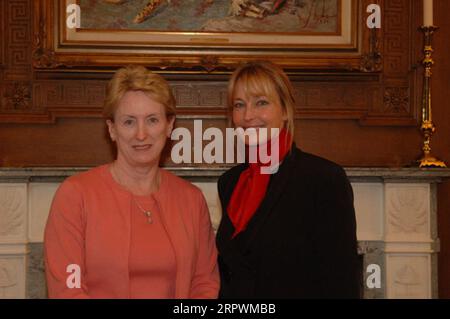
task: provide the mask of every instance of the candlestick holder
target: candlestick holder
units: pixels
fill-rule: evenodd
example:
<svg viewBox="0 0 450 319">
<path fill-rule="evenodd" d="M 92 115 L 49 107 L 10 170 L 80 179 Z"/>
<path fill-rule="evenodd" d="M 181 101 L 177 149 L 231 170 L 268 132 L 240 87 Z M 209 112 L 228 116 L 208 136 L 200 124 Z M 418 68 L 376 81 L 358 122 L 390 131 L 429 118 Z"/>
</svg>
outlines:
<svg viewBox="0 0 450 319">
<path fill-rule="evenodd" d="M 431 137 L 436 132 L 436 128 L 432 121 L 431 87 L 431 80 L 432 72 L 431 70 L 434 63 L 432 56 L 433 51 L 432 46 L 432 39 L 434 32 L 438 30 L 438 27 L 432 26 L 423 26 L 419 29 L 424 33 L 424 58 L 422 62 L 424 68 L 423 91 L 421 111 L 421 130 L 424 137 L 424 141 L 422 149 L 423 153 L 421 157 L 417 162 L 421 168 L 428 168 L 433 167 L 446 168 L 446 163 L 438 159 L 431 155 Z"/>
</svg>

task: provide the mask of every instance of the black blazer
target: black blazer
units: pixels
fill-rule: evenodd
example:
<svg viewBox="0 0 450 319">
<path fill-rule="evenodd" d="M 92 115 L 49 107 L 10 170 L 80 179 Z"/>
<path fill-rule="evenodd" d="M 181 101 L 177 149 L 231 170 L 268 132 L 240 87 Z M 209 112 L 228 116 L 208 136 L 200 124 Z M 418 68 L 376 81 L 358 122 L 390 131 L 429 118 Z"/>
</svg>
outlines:
<svg viewBox="0 0 450 319">
<path fill-rule="evenodd" d="M 336 164 L 316 156 L 301 151 L 294 146 L 291 151 L 285 158 L 276 174 L 272 175 L 265 198 L 245 230 L 231 240 L 234 229 L 226 210 L 235 186 L 242 171 L 248 168 L 246 164 L 239 165 L 224 173 L 219 179 L 218 188 L 223 214 L 217 235 L 221 281 L 220 297 L 225 298 L 359 298 L 361 281 L 361 261 L 357 254 L 356 223 L 353 202 L 353 192 L 344 170 Z"/>
</svg>

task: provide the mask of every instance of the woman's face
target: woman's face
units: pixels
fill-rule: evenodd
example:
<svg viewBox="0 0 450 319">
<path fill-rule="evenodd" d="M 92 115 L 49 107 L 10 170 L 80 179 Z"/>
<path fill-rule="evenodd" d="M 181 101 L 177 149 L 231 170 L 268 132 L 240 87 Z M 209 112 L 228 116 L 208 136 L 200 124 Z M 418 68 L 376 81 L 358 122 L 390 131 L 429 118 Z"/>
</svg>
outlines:
<svg viewBox="0 0 450 319">
<path fill-rule="evenodd" d="M 259 129 L 263 128 L 267 128 L 267 137 L 274 133 L 271 129 L 276 127 L 280 130 L 285 127 L 287 116 L 280 103 L 279 98 L 275 101 L 266 96 L 262 95 L 258 96 L 246 94 L 243 85 L 238 82 L 235 88 L 233 100 L 233 106 L 232 117 L 235 127 L 241 127 L 245 130 L 251 128 L 256 129 L 259 143 L 261 144 L 264 138 L 260 136 Z M 249 139 L 245 138 L 246 144 L 249 144 Z"/>
<path fill-rule="evenodd" d="M 142 91 L 127 91 L 119 102 L 115 113 L 114 122 L 108 120 L 107 123 L 111 139 L 116 142 L 118 150 L 118 160 L 125 160 L 130 166 L 145 166 L 158 165 L 162 151 L 165 145 L 167 139 L 170 135 L 173 128 L 174 117 L 168 120 L 165 113 L 165 107 L 161 104 L 153 99 Z"/>
</svg>

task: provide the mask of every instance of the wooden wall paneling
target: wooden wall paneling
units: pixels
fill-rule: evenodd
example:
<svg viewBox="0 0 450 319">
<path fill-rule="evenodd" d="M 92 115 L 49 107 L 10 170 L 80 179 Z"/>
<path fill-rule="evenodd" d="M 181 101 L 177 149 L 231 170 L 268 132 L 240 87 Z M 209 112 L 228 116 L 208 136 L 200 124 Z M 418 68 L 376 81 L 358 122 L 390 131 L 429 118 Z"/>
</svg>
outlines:
<svg viewBox="0 0 450 319">
<path fill-rule="evenodd" d="M 104 120 L 99 118 L 60 118 L 53 124 L 0 124 L 0 138 L 2 142 L 0 158 L 3 166 L 17 167 L 28 166 L 95 166 L 111 160 L 109 153 L 110 147 L 106 132 Z M 421 147 L 421 136 L 416 128 L 390 127 L 366 127 L 362 130 L 356 121 L 298 119 L 295 123 L 296 127 L 295 140 L 303 150 L 328 158 L 344 166 L 389 167 L 402 167 L 411 164 L 417 157 Z M 204 130 L 208 127 L 217 127 L 223 129 L 227 126 L 228 122 L 225 116 L 210 116 L 203 119 L 202 125 Z M 177 127 L 184 127 L 193 132 L 194 119 L 201 119 L 196 115 L 185 115 L 177 118 Z M 204 162 L 194 166 L 206 166 Z"/>
<path fill-rule="evenodd" d="M 336 77 L 322 72 L 314 71 L 305 76 L 305 82 L 296 83 L 298 90 L 299 106 L 296 113 L 297 118 L 328 119 L 356 119 L 363 125 L 392 125 L 407 126 L 416 124 L 415 111 L 410 96 L 414 94 L 414 88 L 410 82 L 409 61 L 403 61 L 411 41 L 408 15 L 413 8 L 408 0 L 386 1 L 382 0 L 374 1 L 384 8 L 383 15 L 384 24 L 382 30 L 369 30 L 366 25 L 366 15 L 365 8 L 373 1 L 361 0 L 359 22 L 362 43 L 360 45 L 362 52 L 360 72 L 353 71 Z M 24 105 L 35 105 L 30 113 L 24 112 L 24 117 L 18 117 L 19 112 L 9 112 L 9 115 L 0 114 L 0 121 L 6 122 L 53 123 L 57 117 L 91 117 L 99 113 L 99 106 L 104 93 L 103 84 L 99 83 L 92 88 L 94 77 L 85 83 L 69 80 L 75 70 L 66 69 L 62 80 L 57 83 L 39 81 L 30 88 L 29 84 L 23 83 L 11 85 L 25 97 L 18 101 L 9 101 L 7 106 L 21 105 L 20 109 L 25 111 Z M 56 57 L 49 35 L 54 31 L 52 3 L 50 0 L 32 1 L 36 19 L 33 23 L 33 48 L 32 63 L 39 75 L 43 69 L 54 69 L 64 65 Z M 196 115 L 203 116 L 223 114 L 223 98 L 214 91 L 207 92 L 209 88 L 198 85 L 175 83 L 176 95 L 180 94 L 179 99 L 186 100 L 190 107 L 179 106 L 181 115 Z M 193 105 L 195 100 L 187 101 L 188 97 L 207 98 L 208 105 L 201 104 Z M 291 72 L 292 77 L 303 77 L 304 71 Z M 61 98 L 56 106 L 52 100 L 59 94 Z M 38 98 L 27 101 L 29 94 L 35 94 Z M 196 81 L 197 75 L 192 75 L 188 82 Z M 13 2 L 30 3 L 23 0 Z M 315 81 L 315 77 L 321 80 Z"/>
<path fill-rule="evenodd" d="M 61 119 L 53 124 L 0 124 L 0 140 L 6 141 L 0 148 L 0 159 L 2 166 L 21 167 L 64 166 L 93 166 L 110 161 L 113 153 L 107 137 L 107 133 L 104 121 L 97 119 L 83 119 Z"/>
<path fill-rule="evenodd" d="M 43 110 L 49 114 L 49 118 L 54 119 L 57 117 L 91 117 L 92 115 L 101 116 L 101 111 L 105 97 L 106 85 L 106 81 L 88 80 L 73 80 L 69 81 L 36 81 L 33 88 L 35 96 L 35 103 L 39 109 Z"/>
<path fill-rule="evenodd" d="M 296 105 L 296 119 L 348 119 L 361 120 L 365 118 L 370 111 L 376 101 L 375 98 L 377 88 L 378 76 L 371 74 L 361 74 L 350 76 L 330 76 L 324 75 L 320 77 L 320 80 L 315 80 L 308 78 L 304 78 L 300 80 L 292 79 L 295 91 Z"/>
<path fill-rule="evenodd" d="M 412 66 L 410 51 L 413 46 L 413 42 L 412 31 L 416 30 L 417 26 L 413 22 L 413 15 L 418 4 L 417 2 L 406 0 L 394 0 L 392 1 L 383 1 L 382 11 L 383 15 L 380 43 L 378 45 L 383 61 L 380 87 L 380 91 L 376 92 L 378 100 L 362 123 L 366 125 L 388 125 L 413 126 L 417 124 L 417 113 L 415 109 L 414 96 L 416 88 L 414 85 L 414 73 L 411 72 Z"/>
<path fill-rule="evenodd" d="M 227 101 L 227 90 L 226 83 L 222 82 L 208 81 L 195 82 L 187 81 L 179 81 L 173 82 L 172 87 L 176 100 L 178 109 L 207 108 L 215 108 L 223 110 L 226 109 Z"/>
<path fill-rule="evenodd" d="M 366 9 L 370 5 L 374 4 L 378 4 L 382 9 L 384 6 L 384 0 L 360 0 L 361 4 L 360 13 L 361 21 L 360 25 L 361 29 L 361 36 L 360 36 L 362 43 L 361 47 L 364 51 L 361 58 L 360 65 L 360 71 L 365 72 L 378 72 L 382 71 L 382 41 L 379 40 L 383 37 L 382 29 L 368 29 L 367 24 L 367 18 L 369 14 Z"/>
<path fill-rule="evenodd" d="M 8 120 L 10 116 L 15 117 L 21 116 L 28 113 L 33 112 L 33 102 L 31 94 L 32 79 L 31 56 L 31 27 L 32 19 L 31 0 L 13 0 L 9 1 L 2 1 L 1 7 L 2 15 L 2 57 L 3 69 L 0 88 L 0 121 L 4 120 Z"/>
<path fill-rule="evenodd" d="M 4 17 L 5 5 L 5 1 L 1 1 L 0 4 L 0 34 L 2 35 L 0 38 L 0 114 L 1 114 L 3 107 L 3 98 L 2 98 L 4 94 L 3 81 L 3 75 L 5 66 L 5 62 L 4 58 L 5 54 L 4 49 L 4 44 L 6 37 L 4 36 L 6 31 L 6 22 Z"/>
<path fill-rule="evenodd" d="M 297 103 L 296 118 L 315 119 L 353 119 L 362 120 L 367 116 L 376 101 L 379 89 L 377 84 L 379 76 L 371 74 L 349 75 L 314 75 L 292 76 Z M 55 118 L 67 116 L 72 117 L 91 117 L 95 115 L 100 116 L 103 103 L 106 92 L 107 79 L 96 79 L 94 74 L 92 79 L 56 80 L 38 80 L 34 82 L 33 90 L 35 110 L 48 113 L 48 123 L 54 122 Z M 219 115 L 226 116 L 226 94 L 227 86 L 226 81 L 186 81 L 170 80 L 177 102 L 178 116 L 196 115 L 202 118 Z"/>
<path fill-rule="evenodd" d="M 4 67 L 4 43 L 3 43 L 5 38 L 4 35 L 6 31 L 5 21 L 4 16 L 4 10 L 5 2 L 3 1 L 1 2 L 0 3 L 0 34 L 3 34 L 0 38 L 0 82 L 3 78 L 3 71 L 2 71 Z"/>
<path fill-rule="evenodd" d="M 32 64 L 35 69 L 44 68 L 55 68 L 62 65 L 57 59 L 55 53 L 52 49 L 53 45 L 51 35 L 54 30 L 54 25 L 55 21 L 54 17 L 54 13 L 51 7 L 57 3 L 57 1 L 51 0 L 33 0 L 33 10 L 34 14 L 33 29 L 32 54 Z"/>
<path fill-rule="evenodd" d="M 32 15 L 31 4 L 32 0 L 12 0 L 8 1 L 4 1 L 4 19 L 6 23 L 4 35 L 5 57 L 7 67 L 4 72 L 4 80 L 19 81 L 29 81 L 32 79 L 31 68 L 31 48 L 30 44 Z"/>
</svg>

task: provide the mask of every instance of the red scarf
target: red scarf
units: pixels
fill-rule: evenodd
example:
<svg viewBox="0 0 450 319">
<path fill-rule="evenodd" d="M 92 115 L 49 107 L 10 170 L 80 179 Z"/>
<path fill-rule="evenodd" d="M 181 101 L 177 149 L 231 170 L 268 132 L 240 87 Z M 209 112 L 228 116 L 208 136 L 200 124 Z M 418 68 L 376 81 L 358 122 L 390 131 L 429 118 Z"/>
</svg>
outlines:
<svg viewBox="0 0 450 319">
<path fill-rule="evenodd" d="M 227 208 L 228 214 L 234 226 L 235 230 L 232 238 L 245 229 L 248 223 L 260 205 L 265 196 L 270 179 L 271 174 L 261 174 L 261 168 L 274 163 L 269 162 L 264 164 L 259 162 L 259 148 L 263 147 L 267 147 L 267 154 L 270 158 L 271 152 L 271 141 L 267 141 L 264 145 L 258 145 L 258 163 L 249 163 L 249 167 L 241 173 L 238 181 L 233 192 Z M 291 143 L 291 137 L 286 129 L 282 129 L 279 135 L 278 143 L 274 142 L 274 147 L 279 147 L 279 160 L 278 165 L 282 161 L 290 149 Z"/>
</svg>

